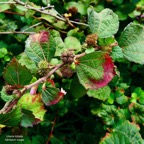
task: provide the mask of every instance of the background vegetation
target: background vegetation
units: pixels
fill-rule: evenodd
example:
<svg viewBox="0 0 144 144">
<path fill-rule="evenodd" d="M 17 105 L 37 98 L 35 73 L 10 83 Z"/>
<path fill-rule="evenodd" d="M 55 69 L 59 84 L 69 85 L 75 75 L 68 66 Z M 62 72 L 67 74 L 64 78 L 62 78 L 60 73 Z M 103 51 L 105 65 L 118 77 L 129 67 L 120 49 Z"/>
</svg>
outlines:
<svg viewBox="0 0 144 144">
<path fill-rule="evenodd" d="M 17 107 L 23 105 L 21 110 L 12 106 L 10 104 L 6 112 L 0 114 L 0 143 L 14 143 L 13 141 L 6 142 L 7 136 L 18 135 L 22 135 L 23 142 L 15 141 L 15 143 L 34 144 L 43 144 L 47 143 L 56 144 L 94 144 L 98 143 L 105 144 L 117 143 L 124 144 L 144 144 L 144 130 L 144 59 L 144 26 L 144 0 L 78 0 L 74 1 L 70 0 L 33 0 L 29 1 L 25 0 L 0 0 L 0 88 L 1 92 L 0 105 L 0 110 L 9 101 L 15 97 L 5 94 L 4 87 L 7 83 L 13 85 L 9 78 L 8 74 L 12 72 L 10 69 L 15 69 L 15 65 L 22 70 L 21 78 L 28 77 L 28 83 L 23 83 L 24 86 L 35 81 L 45 75 L 45 71 L 39 71 L 39 67 L 28 50 L 28 43 L 35 47 L 33 40 L 37 40 L 37 37 L 42 37 L 40 31 L 47 32 L 55 39 L 49 45 L 56 48 L 56 54 L 51 59 L 51 65 L 57 65 L 61 63 L 60 55 L 68 49 L 73 49 L 77 59 L 82 53 L 91 54 L 96 50 L 100 51 L 99 55 L 104 56 L 100 53 L 108 53 L 114 62 L 110 64 L 110 69 L 115 65 L 115 74 L 112 73 L 112 80 L 109 82 L 104 81 L 104 87 L 93 89 L 86 89 L 86 83 L 77 79 L 82 76 L 79 71 L 79 66 L 76 70 L 76 61 L 67 65 L 71 70 L 64 74 L 65 67 L 56 73 L 49 76 L 55 83 L 56 88 L 60 89 L 62 88 L 67 92 L 60 101 L 55 97 L 53 99 L 56 104 L 52 105 L 52 101 L 43 100 L 44 104 L 38 100 L 32 105 L 32 97 L 26 93 L 17 103 Z M 95 27 L 93 29 L 93 18 L 90 12 L 92 10 L 98 13 L 107 8 L 113 10 L 107 12 L 115 16 L 107 25 L 111 32 L 102 34 L 102 32 L 97 33 L 98 37 L 88 37 L 88 35 L 94 33 Z M 123 37 L 124 30 L 131 22 L 131 27 L 127 30 L 133 33 L 127 33 Z M 22 67 L 25 66 L 32 74 L 31 78 L 25 74 L 29 72 Z M 127 43 L 132 46 L 123 51 L 125 45 L 122 43 Z M 116 26 L 117 16 L 114 14 L 118 15 L 119 25 L 117 30 Z M 38 112 L 40 105 L 44 107 L 41 112 Z M 40 84 L 37 92 L 42 92 Z M 34 38 L 28 36 L 37 33 Z M 48 87 L 54 83 L 49 81 Z M 135 34 L 132 40 L 129 36 Z M 17 58 L 17 62 L 12 58 Z M 105 64 L 105 62 L 100 61 L 100 63 Z M 30 100 L 26 99 L 30 96 Z M 35 119 L 36 117 L 40 122 Z M 135 52 L 134 54 L 130 51 Z"/>
</svg>

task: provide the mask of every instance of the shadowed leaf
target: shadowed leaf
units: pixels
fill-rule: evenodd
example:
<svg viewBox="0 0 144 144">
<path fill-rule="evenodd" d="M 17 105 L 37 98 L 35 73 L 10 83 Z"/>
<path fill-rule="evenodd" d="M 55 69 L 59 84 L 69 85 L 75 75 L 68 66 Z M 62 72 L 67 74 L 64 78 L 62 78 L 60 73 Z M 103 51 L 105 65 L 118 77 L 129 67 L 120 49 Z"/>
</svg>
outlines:
<svg viewBox="0 0 144 144">
<path fill-rule="evenodd" d="M 18 107 L 16 108 L 10 112 L 6 114 L 0 114 L 0 124 L 1 124 L 9 126 L 14 126 L 19 124 L 22 116 L 21 109 Z"/>
</svg>

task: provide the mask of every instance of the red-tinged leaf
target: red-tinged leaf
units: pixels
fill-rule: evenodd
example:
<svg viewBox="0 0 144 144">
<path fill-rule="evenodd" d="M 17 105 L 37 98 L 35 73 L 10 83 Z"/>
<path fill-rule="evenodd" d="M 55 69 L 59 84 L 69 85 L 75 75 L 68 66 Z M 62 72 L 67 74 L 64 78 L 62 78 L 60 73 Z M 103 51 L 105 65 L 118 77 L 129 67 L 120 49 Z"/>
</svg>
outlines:
<svg viewBox="0 0 144 144">
<path fill-rule="evenodd" d="M 55 53 L 55 50 L 56 44 L 52 36 L 50 36 L 48 32 L 45 31 L 41 31 L 43 32 L 33 34 L 29 36 L 27 40 L 26 39 L 25 51 L 29 58 L 37 63 L 43 60 L 46 61 L 50 61 L 53 57 Z"/>
<path fill-rule="evenodd" d="M 103 64 L 104 74 L 103 79 L 99 80 L 90 79 L 90 81 L 91 81 L 95 84 L 97 88 L 100 88 L 106 86 L 112 79 L 115 75 L 116 74 L 114 68 L 114 62 L 113 64 L 112 60 L 110 56 L 106 54 L 105 57 L 105 63 Z"/>
<path fill-rule="evenodd" d="M 97 89 L 106 86 L 112 79 L 115 75 L 114 65 L 112 60 L 110 56 L 106 53 L 101 52 L 99 51 L 100 52 L 95 52 L 88 54 L 81 58 L 80 59 L 77 63 L 76 70 L 77 68 L 77 73 L 80 83 L 87 89 Z"/>
<path fill-rule="evenodd" d="M 18 62 L 16 58 L 13 58 L 11 62 L 6 66 L 3 76 L 7 83 L 12 84 L 10 85 L 23 86 L 29 84 L 29 82 L 30 82 L 32 78 L 32 74 L 31 74 L 30 70 L 29 70 L 24 66 L 23 66 Z"/>
<path fill-rule="evenodd" d="M 43 119 L 44 115 L 46 111 L 44 108 L 44 105 L 41 99 L 41 94 L 32 95 L 28 93 L 26 93 L 26 94 L 21 97 L 21 98 L 18 102 L 18 107 L 19 105 L 22 109 L 31 111 L 32 113 L 35 117 L 35 118 L 40 120 L 41 122 Z"/>
<path fill-rule="evenodd" d="M 52 87 L 46 86 L 42 91 L 42 99 L 46 106 L 47 105 L 48 106 L 53 105 L 59 102 L 63 97 L 65 93 L 62 91 L 61 91 L 58 89 L 54 87 Z"/>
</svg>

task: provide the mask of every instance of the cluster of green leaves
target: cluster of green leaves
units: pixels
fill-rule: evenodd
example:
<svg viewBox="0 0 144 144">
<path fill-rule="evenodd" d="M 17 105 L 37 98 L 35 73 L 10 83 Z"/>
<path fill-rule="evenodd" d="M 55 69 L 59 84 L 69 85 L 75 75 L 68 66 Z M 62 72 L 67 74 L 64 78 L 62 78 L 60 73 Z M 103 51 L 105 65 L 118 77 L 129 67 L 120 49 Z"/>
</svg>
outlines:
<svg viewBox="0 0 144 144">
<path fill-rule="evenodd" d="M 0 32 L 6 32 L 21 31 L 21 34 L 4 35 L 0 35 L 0 77 L 3 82 L 3 78 L 7 84 L 6 87 L 2 82 L 1 99 L 0 103 L 11 101 L 18 101 L 11 111 L 0 115 L 0 142 L 5 143 L 5 139 L 7 135 L 23 135 L 24 140 L 23 143 L 32 144 L 46 143 L 48 140 L 53 144 L 78 144 L 93 144 L 98 143 L 103 144 L 120 143 L 125 144 L 136 143 L 143 144 L 144 132 L 143 133 L 144 116 L 144 84 L 143 80 L 144 48 L 143 6 L 144 0 L 131 0 L 127 1 L 119 0 L 107 1 L 89 0 L 79 0 L 75 2 L 68 0 L 50 0 L 52 1 L 42 0 L 41 4 L 38 0 L 27 1 L 23 0 L 22 2 L 28 2 L 25 6 L 10 0 L 11 3 L 7 3 L 0 4 Z M 13 93 L 8 94 L 8 88 L 21 90 L 26 86 L 36 81 L 49 72 L 56 66 L 62 63 L 60 57 L 62 53 L 73 49 L 75 56 L 73 64 L 67 64 L 74 73 L 71 77 L 66 78 L 61 75 L 61 71 L 59 70 L 48 78 L 46 82 L 34 86 L 31 90 L 27 92 L 20 98 Z M 45 9 L 49 2 L 55 8 Z M 22 32 L 34 32 L 34 34 L 27 36 Z M 79 57 L 82 52 L 83 56 Z M 65 90 L 66 94 L 61 89 Z M 7 2 L 7 0 L 2 1 Z"/>
</svg>

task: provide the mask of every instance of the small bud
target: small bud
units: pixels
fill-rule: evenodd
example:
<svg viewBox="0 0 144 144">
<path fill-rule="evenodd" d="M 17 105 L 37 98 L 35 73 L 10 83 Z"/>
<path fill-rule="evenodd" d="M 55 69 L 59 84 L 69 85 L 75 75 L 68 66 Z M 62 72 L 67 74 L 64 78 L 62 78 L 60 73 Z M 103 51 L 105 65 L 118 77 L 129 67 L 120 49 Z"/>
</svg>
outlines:
<svg viewBox="0 0 144 144">
<path fill-rule="evenodd" d="M 76 15 L 78 11 L 78 9 L 77 8 L 73 6 L 74 7 L 70 7 L 68 10 L 68 12 L 72 14 L 72 15 Z"/>
<path fill-rule="evenodd" d="M 31 95 L 35 95 L 37 91 L 38 85 L 36 85 L 31 88 L 30 93 Z"/>
</svg>

